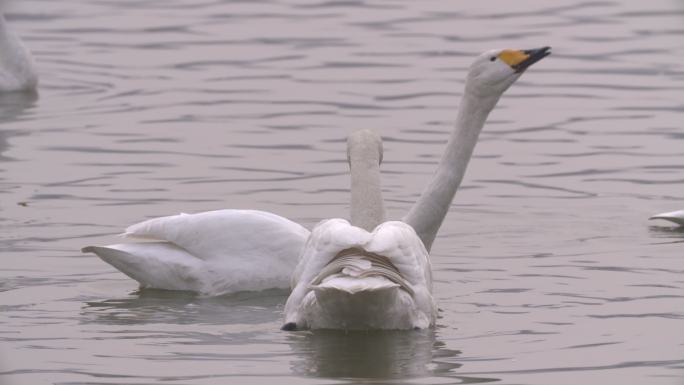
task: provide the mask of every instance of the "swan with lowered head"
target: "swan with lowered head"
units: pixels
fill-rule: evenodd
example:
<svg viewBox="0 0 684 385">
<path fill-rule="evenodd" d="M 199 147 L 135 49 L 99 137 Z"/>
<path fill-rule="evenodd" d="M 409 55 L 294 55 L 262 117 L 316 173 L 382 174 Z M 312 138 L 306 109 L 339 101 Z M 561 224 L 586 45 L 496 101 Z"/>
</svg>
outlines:
<svg viewBox="0 0 684 385">
<path fill-rule="evenodd" d="M 684 226 L 684 210 L 677 210 L 679 211 L 675 211 L 658 214 L 651 217 L 648 219 L 660 219 L 667 220 L 676 224 L 680 226 Z"/>
<path fill-rule="evenodd" d="M 470 66 L 455 128 L 432 180 L 402 222 L 381 222 L 382 218 L 376 214 L 371 216 L 370 206 L 373 201 L 381 202 L 378 171 L 355 174 L 353 162 L 355 158 L 350 151 L 352 178 L 363 176 L 371 179 L 370 197 L 351 200 L 361 202 L 360 206 L 352 206 L 352 219 L 356 216 L 364 228 L 355 227 L 340 218 L 322 222 L 314 228 L 305 246 L 293 278 L 293 290 L 285 305 L 285 330 L 312 328 L 317 329 L 401 329 L 424 328 L 434 325 L 437 309 L 432 294 L 431 268 L 428 253 L 465 173 L 466 167 L 487 117 L 502 95 L 528 67 L 550 54 L 550 47 L 530 50 L 493 50 L 480 55 Z M 371 155 L 366 167 L 375 169 L 379 165 Z M 360 191 L 352 189 L 353 196 Z"/>
<path fill-rule="evenodd" d="M 38 78 L 32 57 L 29 51 L 17 36 L 10 30 L 2 13 L 0 13 L 0 92 L 28 91 L 36 89 Z"/>
</svg>

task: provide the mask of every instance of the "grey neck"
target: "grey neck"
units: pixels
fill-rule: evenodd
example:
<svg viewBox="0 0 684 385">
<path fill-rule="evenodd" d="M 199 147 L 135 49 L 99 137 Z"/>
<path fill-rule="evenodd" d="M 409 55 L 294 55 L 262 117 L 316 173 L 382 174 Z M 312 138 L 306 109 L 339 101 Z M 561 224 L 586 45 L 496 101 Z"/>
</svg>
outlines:
<svg viewBox="0 0 684 385">
<path fill-rule="evenodd" d="M 371 231 L 381 223 L 385 221 L 385 211 L 380 182 L 380 164 L 382 160 L 382 143 L 380 137 L 370 130 L 361 130 L 353 133 L 348 137 L 348 160 L 350 165 L 351 179 L 351 224 L 366 230 Z"/>
<path fill-rule="evenodd" d="M 455 128 L 451 136 L 434 176 L 417 201 L 403 220 L 414 228 L 428 251 L 429 251 L 440 227 L 449 209 L 454 196 L 464 176 L 468 163 L 488 115 L 497 103 L 500 95 L 490 96 L 479 96 L 467 88 L 460 105 Z"/>
</svg>

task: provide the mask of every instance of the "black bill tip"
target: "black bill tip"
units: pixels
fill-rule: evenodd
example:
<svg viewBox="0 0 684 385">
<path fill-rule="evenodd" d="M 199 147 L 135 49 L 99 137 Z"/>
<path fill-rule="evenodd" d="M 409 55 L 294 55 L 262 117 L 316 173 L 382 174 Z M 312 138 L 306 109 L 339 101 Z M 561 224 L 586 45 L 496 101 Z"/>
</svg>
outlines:
<svg viewBox="0 0 684 385">
<path fill-rule="evenodd" d="M 549 45 L 544 47 L 535 49 L 523 50 L 522 52 L 528 56 L 527 58 L 513 67 L 518 74 L 524 71 L 532 65 L 547 56 L 551 54 L 551 48 Z"/>
</svg>

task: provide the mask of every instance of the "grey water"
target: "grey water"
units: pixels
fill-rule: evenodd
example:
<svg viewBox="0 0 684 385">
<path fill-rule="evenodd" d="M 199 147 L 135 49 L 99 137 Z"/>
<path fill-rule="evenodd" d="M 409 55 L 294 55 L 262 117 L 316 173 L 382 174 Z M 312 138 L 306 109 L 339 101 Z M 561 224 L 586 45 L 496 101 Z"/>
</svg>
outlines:
<svg viewBox="0 0 684 385">
<path fill-rule="evenodd" d="M 684 208 L 684 3 L 677 0 L 570 1 L 306 0 L 168 0 L 162 1 L 26 0 L 9 3 L 5 10 L 8 21 L 34 53 L 41 79 L 38 95 L 0 95 L 0 385 L 47 384 L 425 384 L 483 383 L 518 384 L 684 384 L 684 230 L 646 218 L 656 213 Z M 364 127 L 376 130 L 384 137 L 383 190 L 391 219 L 404 215 L 432 174 L 455 118 L 466 69 L 475 55 L 492 48 L 531 48 L 552 45 L 553 55 L 536 64 L 504 95 L 485 127 L 466 176 L 433 249 L 434 291 L 441 310 L 435 329 L 409 332 L 280 332 L 286 291 L 270 291 L 205 298 L 186 293 L 137 290 L 136 283 L 95 257 L 78 252 L 84 245 L 116 243 L 125 226 L 151 217 L 224 208 L 253 208 L 275 212 L 310 227 L 322 219 L 349 215 L 349 187 L 345 143 L 347 133 Z"/>
</svg>

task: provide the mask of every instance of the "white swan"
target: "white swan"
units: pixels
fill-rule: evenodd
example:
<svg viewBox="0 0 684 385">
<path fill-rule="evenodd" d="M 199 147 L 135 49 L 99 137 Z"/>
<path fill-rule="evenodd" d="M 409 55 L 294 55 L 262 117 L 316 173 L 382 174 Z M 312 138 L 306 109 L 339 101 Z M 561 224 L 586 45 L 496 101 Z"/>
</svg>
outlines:
<svg viewBox="0 0 684 385">
<path fill-rule="evenodd" d="M 191 291 L 207 295 L 218 295 L 240 291 L 261 290 L 272 288 L 289 288 L 292 276 L 304 245 L 310 234 L 308 230 L 296 223 L 272 213 L 252 210 L 219 210 L 194 214 L 183 214 L 152 219 L 128 227 L 123 236 L 149 242 L 126 243 L 104 246 L 90 246 L 83 248 L 82 252 L 91 252 L 138 282 L 141 288 L 150 288 Z M 365 143 L 362 135 L 373 135 L 368 131 L 351 135 L 360 139 L 355 141 L 350 140 L 348 155 L 353 172 L 352 189 L 356 191 L 352 196 L 352 207 L 360 207 L 363 203 L 366 209 L 360 217 L 352 209 L 352 221 L 371 228 L 384 219 L 384 207 L 379 193 L 373 196 L 372 192 L 379 191 L 379 169 L 366 169 L 366 154 L 380 152 L 379 141 Z M 368 222 L 368 218 L 373 218 L 374 222 Z M 376 155 L 374 162 L 380 161 Z"/>
<path fill-rule="evenodd" d="M 124 243 L 106 246 L 90 246 L 83 248 L 82 252 L 91 252 L 138 282 L 141 288 L 150 288 L 191 291 L 207 295 L 220 295 L 233 292 L 274 288 L 287 288 L 301 251 L 310 233 L 306 228 L 287 219 L 271 213 L 253 210 L 219 210 L 194 214 L 183 214 L 153 219 L 128 227 L 123 235 L 130 238 L 146 240 L 151 242 Z"/>
<path fill-rule="evenodd" d="M 371 227 L 382 220 L 377 214 L 371 215 L 373 205 L 381 205 L 378 164 L 367 151 L 359 158 L 371 160 L 363 164 L 372 171 L 355 173 L 354 156 L 349 156 L 352 167 L 352 187 L 356 178 L 366 178 L 372 188 L 365 191 L 366 196 L 354 200 L 354 195 L 361 192 L 352 188 L 352 202 L 359 202 L 359 206 L 352 205 L 352 215 L 364 228 L 355 227 L 340 218 L 322 222 L 314 228 L 306 244 L 293 278 L 293 290 L 285 306 L 285 330 L 309 328 L 354 329 L 399 329 L 424 328 L 434 325 L 437 309 L 432 294 L 432 280 L 428 251 L 446 214 L 463 176 L 480 132 L 489 113 L 505 90 L 516 81 L 527 68 L 550 53 L 549 47 L 532 50 L 493 50 L 480 55 L 470 67 L 455 129 L 433 179 L 402 222 L 386 222 L 379 225 L 369 234 Z"/>
<path fill-rule="evenodd" d="M 675 211 L 658 214 L 651 217 L 648 219 L 662 219 L 670 221 L 680 226 L 684 226 L 684 210 L 677 210 L 679 211 Z"/>
<path fill-rule="evenodd" d="M 383 156 L 380 137 L 366 129 L 349 135 L 348 152 L 352 182 L 351 216 L 352 224 L 343 219 L 332 219 L 321 222 L 312 230 L 292 279 L 293 290 L 285 306 L 285 330 L 306 329 L 399 329 L 424 328 L 433 324 L 436 317 L 436 305 L 432 295 L 431 269 L 427 251 L 413 229 L 403 222 L 384 222 L 385 212 L 381 194 L 379 165 Z"/>
<path fill-rule="evenodd" d="M 38 78 L 31 54 L 21 41 L 9 28 L 4 17 L 0 12 L 0 92 L 27 91 L 34 90 L 38 82 Z"/>
</svg>

